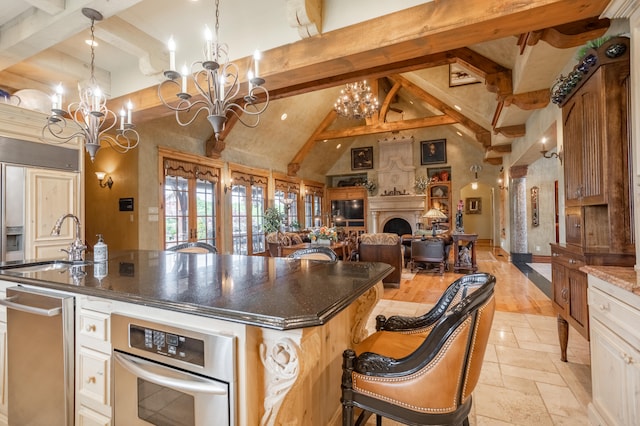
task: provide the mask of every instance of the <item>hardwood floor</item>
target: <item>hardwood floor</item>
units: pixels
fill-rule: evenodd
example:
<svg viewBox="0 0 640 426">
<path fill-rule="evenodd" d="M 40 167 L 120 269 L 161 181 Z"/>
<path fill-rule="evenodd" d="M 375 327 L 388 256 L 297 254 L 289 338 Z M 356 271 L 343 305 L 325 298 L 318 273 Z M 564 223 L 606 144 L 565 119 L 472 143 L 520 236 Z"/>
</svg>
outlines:
<svg viewBox="0 0 640 426">
<path fill-rule="evenodd" d="M 476 247 L 479 271 L 490 273 L 496 276 L 497 282 L 495 291 L 498 311 L 553 316 L 554 314 L 550 299 L 523 274 L 517 267 L 510 263 L 508 257 L 500 250 L 487 245 L 480 244 Z M 436 272 L 420 271 L 411 280 L 403 279 L 400 288 L 385 288 L 383 299 L 408 302 L 425 303 L 434 303 L 451 282 L 464 274 L 446 271 L 442 276 Z"/>
</svg>

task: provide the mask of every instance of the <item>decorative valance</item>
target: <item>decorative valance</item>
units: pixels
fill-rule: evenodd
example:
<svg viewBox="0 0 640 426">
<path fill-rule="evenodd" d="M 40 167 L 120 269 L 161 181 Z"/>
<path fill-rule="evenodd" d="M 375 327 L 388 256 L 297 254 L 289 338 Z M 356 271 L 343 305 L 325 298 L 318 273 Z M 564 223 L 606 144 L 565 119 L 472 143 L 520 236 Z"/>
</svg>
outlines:
<svg viewBox="0 0 640 426">
<path fill-rule="evenodd" d="M 300 191 L 300 184 L 295 182 L 287 181 L 285 180 L 275 179 L 275 190 L 278 191 L 282 191 L 286 193 L 294 193 L 298 194 Z"/>
<path fill-rule="evenodd" d="M 165 176 L 168 175 L 181 177 L 189 179 L 198 179 L 216 183 L 220 180 L 220 169 L 213 167 L 170 158 L 165 158 L 164 163 L 164 168 Z"/>
<path fill-rule="evenodd" d="M 258 185 L 267 187 L 268 182 L 268 178 L 265 176 L 258 175 L 237 171 L 231 171 L 231 178 L 233 179 L 233 183 L 239 185 L 245 185 L 249 186 Z"/>
</svg>

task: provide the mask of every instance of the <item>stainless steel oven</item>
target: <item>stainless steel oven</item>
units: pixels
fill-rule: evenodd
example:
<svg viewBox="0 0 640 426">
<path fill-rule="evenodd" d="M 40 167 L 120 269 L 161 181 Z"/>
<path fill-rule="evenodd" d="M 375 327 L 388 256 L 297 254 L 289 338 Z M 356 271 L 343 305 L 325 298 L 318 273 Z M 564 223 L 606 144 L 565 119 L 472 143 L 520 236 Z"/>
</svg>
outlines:
<svg viewBox="0 0 640 426">
<path fill-rule="evenodd" d="M 115 425 L 193 426 L 218 425 L 235 425 L 236 407 L 236 360 L 235 337 L 226 335 L 202 332 L 113 313 L 111 320 L 111 329 L 114 358 L 113 393 Z"/>
</svg>

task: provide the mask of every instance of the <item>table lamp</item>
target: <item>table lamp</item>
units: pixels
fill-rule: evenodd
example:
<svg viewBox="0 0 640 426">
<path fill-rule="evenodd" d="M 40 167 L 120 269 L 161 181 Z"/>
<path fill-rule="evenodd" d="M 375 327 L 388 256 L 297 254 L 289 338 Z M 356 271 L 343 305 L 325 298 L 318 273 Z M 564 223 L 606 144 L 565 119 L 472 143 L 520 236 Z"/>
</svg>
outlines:
<svg viewBox="0 0 640 426">
<path fill-rule="evenodd" d="M 432 220 L 432 236 L 436 237 L 436 230 L 437 224 L 439 219 L 446 219 L 447 217 L 443 212 L 435 208 L 430 208 L 423 216 L 423 218 L 427 218 Z"/>
</svg>

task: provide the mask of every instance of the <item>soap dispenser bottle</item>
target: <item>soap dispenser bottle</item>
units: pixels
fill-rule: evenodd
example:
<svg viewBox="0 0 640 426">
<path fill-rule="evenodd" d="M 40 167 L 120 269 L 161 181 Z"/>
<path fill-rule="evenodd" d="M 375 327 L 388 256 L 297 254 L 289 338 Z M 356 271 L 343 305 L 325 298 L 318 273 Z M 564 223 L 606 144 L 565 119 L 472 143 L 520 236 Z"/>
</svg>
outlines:
<svg viewBox="0 0 640 426">
<path fill-rule="evenodd" d="M 98 240 L 94 247 L 94 258 L 93 256 L 94 263 L 107 262 L 108 258 L 108 248 L 106 243 L 104 242 L 102 234 L 97 234 Z"/>
</svg>

